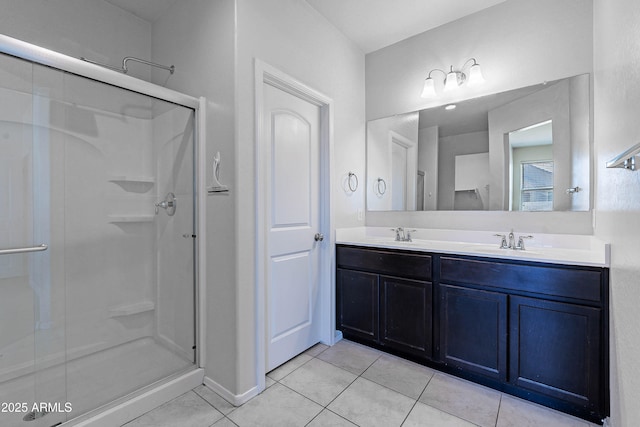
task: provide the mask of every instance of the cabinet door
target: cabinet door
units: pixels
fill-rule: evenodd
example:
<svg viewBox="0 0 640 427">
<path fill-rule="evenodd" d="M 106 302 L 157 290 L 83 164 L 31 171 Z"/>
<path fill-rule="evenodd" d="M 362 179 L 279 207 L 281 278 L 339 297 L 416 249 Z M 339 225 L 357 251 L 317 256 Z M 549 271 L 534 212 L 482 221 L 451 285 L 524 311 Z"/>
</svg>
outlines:
<svg viewBox="0 0 640 427">
<path fill-rule="evenodd" d="M 440 327 L 441 359 L 446 364 L 502 381 L 506 381 L 507 329 L 507 295 L 499 293 L 441 284 L 440 289 L 441 304 L 440 311 Z"/>
<path fill-rule="evenodd" d="M 601 309 L 591 307 L 515 296 L 511 298 L 510 319 L 511 328 L 510 347 L 510 382 L 520 387 L 550 396 L 583 407 L 598 409 L 601 401 L 599 391 L 602 379 L 600 347 Z"/>
<path fill-rule="evenodd" d="M 379 319 L 378 298 L 379 291 L 378 282 L 378 275 L 369 273 L 343 269 L 337 269 L 336 289 L 336 301 L 337 329 L 342 330 L 346 337 L 353 336 L 373 342 L 378 342 L 378 323 Z"/>
<path fill-rule="evenodd" d="M 432 351 L 432 284 L 428 282 L 409 280 L 386 276 L 380 276 L 380 343 L 405 352 L 422 356 L 431 357 Z"/>
</svg>

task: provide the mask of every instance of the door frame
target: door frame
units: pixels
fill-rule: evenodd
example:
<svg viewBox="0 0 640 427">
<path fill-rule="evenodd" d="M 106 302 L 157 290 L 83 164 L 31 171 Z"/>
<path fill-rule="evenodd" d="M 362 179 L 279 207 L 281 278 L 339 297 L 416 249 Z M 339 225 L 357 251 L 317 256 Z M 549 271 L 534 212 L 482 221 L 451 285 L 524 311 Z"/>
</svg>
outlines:
<svg viewBox="0 0 640 427">
<path fill-rule="evenodd" d="M 320 111 L 319 170 L 319 232 L 325 234 L 324 244 L 319 245 L 319 322 L 320 338 L 322 343 L 329 345 L 334 344 L 335 318 L 335 274 L 333 264 L 335 249 L 335 238 L 332 196 L 333 156 L 333 100 L 320 92 L 255 57 L 254 64 L 255 78 L 255 171 L 256 235 L 255 239 L 256 269 L 255 285 L 256 297 L 256 364 L 257 384 L 260 391 L 265 388 L 267 316 L 266 298 L 267 266 L 265 259 L 267 252 L 267 224 L 265 220 L 268 161 L 265 157 L 263 147 L 266 141 L 263 134 L 265 126 L 263 121 L 264 107 L 264 85 L 268 84 L 319 107 Z"/>
</svg>

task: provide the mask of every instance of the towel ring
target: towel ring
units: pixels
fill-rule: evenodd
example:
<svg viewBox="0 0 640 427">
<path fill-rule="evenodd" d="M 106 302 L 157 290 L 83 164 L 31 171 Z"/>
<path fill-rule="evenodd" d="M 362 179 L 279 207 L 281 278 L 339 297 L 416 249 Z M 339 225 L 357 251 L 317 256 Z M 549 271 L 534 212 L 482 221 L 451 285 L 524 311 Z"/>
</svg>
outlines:
<svg viewBox="0 0 640 427">
<path fill-rule="evenodd" d="M 351 192 L 355 192 L 357 189 L 359 184 L 357 176 L 355 173 L 349 172 L 348 175 L 348 187 Z M 353 178 L 355 179 L 355 186 L 353 183 L 352 177 Z"/>
<path fill-rule="evenodd" d="M 387 189 L 387 186 L 385 180 L 381 178 L 378 178 L 377 181 L 377 188 L 378 192 L 380 195 L 384 195 Z"/>
</svg>

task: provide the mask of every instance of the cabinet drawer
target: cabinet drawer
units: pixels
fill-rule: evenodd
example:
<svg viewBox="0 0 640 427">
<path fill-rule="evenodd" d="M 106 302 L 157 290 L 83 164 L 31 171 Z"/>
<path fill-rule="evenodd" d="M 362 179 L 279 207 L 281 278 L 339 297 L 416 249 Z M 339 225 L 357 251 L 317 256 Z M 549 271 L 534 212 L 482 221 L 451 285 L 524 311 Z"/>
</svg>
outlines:
<svg viewBox="0 0 640 427">
<path fill-rule="evenodd" d="M 341 268 L 355 269 L 357 270 L 375 272 L 375 273 L 422 280 L 431 280 L 432 274 L 432 257 L 428 255 L 406 252 L 396 252 L 381 250 L 364 249 L 354 247 L 338 246 L 336 254 L 337 266 Z"/>
<path fill-rule="evenodd" d="M 460 283 L 501 288 L 505 289 L 528 292 L 552 296 L 597 302 L 601 302 L 602 271 L 576 268 L 512 264 L 493 261 L 484 261 L 450 257 L 441 257 L 441 281 L 451 283 Z"/>
</svg>

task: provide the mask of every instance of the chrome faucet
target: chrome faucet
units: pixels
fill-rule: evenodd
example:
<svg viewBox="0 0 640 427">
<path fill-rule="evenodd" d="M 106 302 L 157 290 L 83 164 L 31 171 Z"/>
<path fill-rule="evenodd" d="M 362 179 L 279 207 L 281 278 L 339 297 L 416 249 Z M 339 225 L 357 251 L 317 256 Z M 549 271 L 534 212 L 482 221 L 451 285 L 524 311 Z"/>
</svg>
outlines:
<svg viewBox="0 0 640 427">
<path fill-rule="evenodd" d="M 531 235 L 524 235 L 518 237 L 517 244 L 513 230 L 511 230 L 508 235 L 502 234 L 495 234 L 494 236 L 501 238 L 500 245 L 500 249 L 525 250 L 525 246 L 524 239 L 531 239 L 534 237 Z"/>
<path fill-rule="evenodd" d="M 393 228 L 390 230 L 396 232 L 395 241 L 407 242 L 411 242 L 412 241 L 411 237 L 411 233 L 417 231 L 415 230 L 406 230 L 402 227 L 396 227 L 398 228 Z"/>
</svg>

